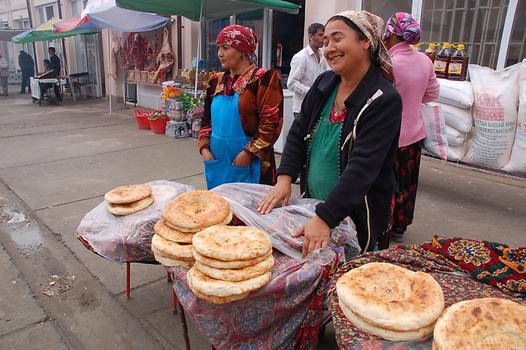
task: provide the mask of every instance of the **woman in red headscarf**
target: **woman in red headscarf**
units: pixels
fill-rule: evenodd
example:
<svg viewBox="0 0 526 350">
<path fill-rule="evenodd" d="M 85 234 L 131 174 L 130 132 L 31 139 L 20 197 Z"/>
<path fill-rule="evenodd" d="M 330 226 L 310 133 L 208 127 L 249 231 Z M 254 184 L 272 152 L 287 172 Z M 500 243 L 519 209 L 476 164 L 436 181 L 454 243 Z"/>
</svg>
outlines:
<svg viewBox="0 0 526 350">
<path fill-rule="evenodd" d="M 241 182 L 273 185 L 276 181 L 276 169 L 273 146 L 280 134 L 283 115 L 283 93 L 278 72 L 272 69 L 258 68 L 255 62 L 255 52 L 257 45 L 257 36 L 252 29 L 238 25 L 232 25 L 222 29 L 217 38 L 218 56 L 224 70 L 210 79 L 205 101 L 205 109 L 203 121 L 199 136 L 199 150 L 205 162 L 205 174 L 208 188 L 210 189 L 225 183 Z"/>
</svg>

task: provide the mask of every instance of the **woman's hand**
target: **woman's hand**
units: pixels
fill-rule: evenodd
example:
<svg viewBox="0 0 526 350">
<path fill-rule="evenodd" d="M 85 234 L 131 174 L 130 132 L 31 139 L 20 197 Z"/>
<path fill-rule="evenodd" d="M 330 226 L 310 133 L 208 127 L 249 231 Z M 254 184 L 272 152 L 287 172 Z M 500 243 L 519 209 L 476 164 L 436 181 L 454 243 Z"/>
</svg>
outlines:
<svg viewBox="0 0 526 350">
<path fill-rule="evenodd" d="M 278 176 L 277 184 L 273 188 L 267 195 L 259 204 L 258 209 L 259 213 L 263 214 L 267 214 L 271 212 L 274 208 L 282 202 L 284 206 L 288 205 L 288 202 L 291 195 L 291 186 L 292 180 L 290 176 L 284 175 Z"/>
<path fill-rule="evenodd" d="M 251 155 L 244 151 L 241 151 L 236 157 L 234 160 L 233 165 L 240 167 L 247 167 L 251 165 L 252 160 Z"/>
<path fill-rule="evenodd" d="M 294 237 L 304 236 L 303 246 L 302 253 L 302 257 L 304 257 L 314 250 L 327 247 L 328 241 L 330 234 L 330 228 L 320 217 L 316 215 L 311 219 L 299 230 L 292 235 Z"/>
<path fill-rule="evenodd" d="M 209 149 L 206 148 L 202 150 L 201 153 L 203 160 L 207 161 L 214 160 L 213 154 L 211 153 Z"/>
</svg>

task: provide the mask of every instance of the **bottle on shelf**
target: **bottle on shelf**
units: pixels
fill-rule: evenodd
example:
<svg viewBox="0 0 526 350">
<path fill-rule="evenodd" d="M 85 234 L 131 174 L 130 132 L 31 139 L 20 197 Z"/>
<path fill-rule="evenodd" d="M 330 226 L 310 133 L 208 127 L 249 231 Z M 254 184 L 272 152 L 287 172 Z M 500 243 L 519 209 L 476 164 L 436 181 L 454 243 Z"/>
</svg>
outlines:
<svg viewBox="0 0 526 350">
<path fill-rule="evenodd" d="M 434 65 L 435 71 L 437 78 L 441 78 L 448 79 L 448 72 L 449 64 L 451 57 L 451 44 L 447 42 L 444 42 L 441 50 L 437 54 L 434 61 Z"/>
<path fill-rule="evenodd" d="M 424 53 L 430 58 L 433 63 L 434 61 L 437 53 L 436 49 L 437 45 L 436 43 L 429 43 Z"/>
<path fill-rule="evenodd" d="M 421 42 L 413 45 L 411 45 L 413 49 L 420 52 L 424 52 L 423 45 L 424 43 Z"/>
<path fill-rule="evenodd" d="M 450 62 L 448 68 L 448 79 L 453 80 L 458 80 L 462 81 L 466 80 L 467 68 L 469 60 L 464 50 L 465 48 L 464 44 L 456 44 L 456 50 L 451 56 Z"/>
</svg>

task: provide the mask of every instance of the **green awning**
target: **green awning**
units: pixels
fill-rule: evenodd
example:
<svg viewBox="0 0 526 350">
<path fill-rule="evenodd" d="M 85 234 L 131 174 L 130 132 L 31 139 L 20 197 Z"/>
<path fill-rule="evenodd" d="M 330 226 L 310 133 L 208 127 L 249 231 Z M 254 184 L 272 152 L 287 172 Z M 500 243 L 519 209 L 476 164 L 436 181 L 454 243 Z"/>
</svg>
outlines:
<svg viewBox="0 0 526 350">
<path fill-rule="evenodd" d="M 61 21 L 60 19 L 53 19 L 39 26 L 34 29 L 29 30 L 19 34 L 12 38 L 12 41 L 16 43 L 27 43 L 41 41 L 50 41 L 54 40 L 68 37 L 73 36 L 79 34 L 94 34 L 100 31 L 96 30 L 76 29 L 68 32 L 61 33 L 57 33 L 53 31 L 53 25 Z"/>
<path fill-rule="evenodd" d="M 264 8 L 268 8 L 293 14 L 299 13 L 299 6 L 282 0 L 116 0 L 117 6 L 138 11 L 156 13 L 166 15 L 180 15 L 185 17 L 194 21 L 200 21 L 201 15 L 201 9 L 203 10 L 202 17 L 208 19 L 214 19 L 228 17 L 232 15 Z"/>
</svg>

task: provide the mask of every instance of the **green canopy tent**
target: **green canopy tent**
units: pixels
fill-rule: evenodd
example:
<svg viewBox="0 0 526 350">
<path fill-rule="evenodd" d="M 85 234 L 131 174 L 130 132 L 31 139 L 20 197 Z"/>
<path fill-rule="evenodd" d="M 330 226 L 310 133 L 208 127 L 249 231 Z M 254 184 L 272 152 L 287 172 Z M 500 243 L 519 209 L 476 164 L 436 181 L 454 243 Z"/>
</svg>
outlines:
<svg viewBox="0 0 526 350">
<path fill-rule="evenodd" d="M 117 6 L 132 10 L 170 15 L 180 15 L 194 21 L 201 21 L 204 19 L 214 19 L 228 17 L 232 15 L 264 8 L 268 8 L 283 12 L 294 14 L 299 14 L 299 6 L 282 0 L 186 0 L 182 1 L 168 0 L 115 0 Z M 202 24 L 199 28 L 197 51 L 197 62 L 199 62 L 201 53 L 201 32 Z M 199 64 L 196 64 L 195 96 L 197 94 L 198 68 Z"/>
<path fill-rule="evenodd" d="M 15 36 L 12 39 L 13 42 L 21 44 L 42 41 L 50 41 L 64 38 L 72 36 L 79 34 L 94 34 L 99 32 L 99 30 L 80 29 L 76 29 L 68 32 L 58 33 L 53 31 L 53 25 L 54 25 L 62 21 L 59 19 L 52 19 L 33 29 L 26 31 Z"/>
</svg>

